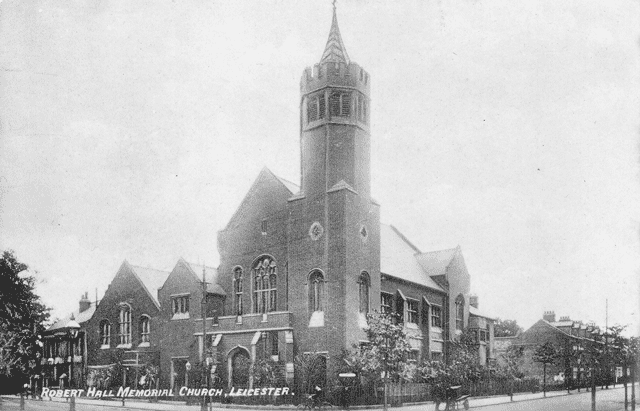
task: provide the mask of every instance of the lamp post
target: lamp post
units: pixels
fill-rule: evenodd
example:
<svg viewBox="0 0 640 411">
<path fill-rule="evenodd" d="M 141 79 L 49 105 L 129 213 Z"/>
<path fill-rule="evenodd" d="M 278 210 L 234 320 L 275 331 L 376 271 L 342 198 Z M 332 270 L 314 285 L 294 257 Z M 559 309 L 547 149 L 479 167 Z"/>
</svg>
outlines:
<svg viewBox="0 0 640 411">
<path fill-rule="evenodd" d="M 70 367 L 69 376 L 69 387 L 73 389 L 74 383 L 74 364 L 75 360 L 74 349 L 74 341 L 78 336 L 79 330 L 81 327 L 75 320 L 75 319 L 72 313 L 70 321 L 67 324 L 67 330 L 69 338 Z M 71 396 L 70 403 L 70 411 L 75 411 L 75 396 Z"/>
<path fill-rule="evenodd" d="M 69 345 L 70 361 L 70 365 L 69 386 L 73 388 L 74 363 L 74 342 L 78 335 L 79 331 L 81 327 L 75 320 L 73 313 L 70 320 L 67 324 L 67 332 L 69 337 L 70 347 Z"/>
</svg>

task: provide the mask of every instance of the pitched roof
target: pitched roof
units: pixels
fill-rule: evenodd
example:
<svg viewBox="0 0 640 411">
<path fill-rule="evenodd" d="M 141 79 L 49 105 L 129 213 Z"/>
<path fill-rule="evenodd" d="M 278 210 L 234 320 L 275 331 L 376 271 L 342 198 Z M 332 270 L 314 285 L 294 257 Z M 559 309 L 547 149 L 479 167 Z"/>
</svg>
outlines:
<svg viewBox="0 0 640 411">
<path fill-rule="evenodd" d="M 561 321 L 549 322 L 549 324 L 555 327 L 572 327 L 574 322 L 570 320 L 563 320 L 565 321 Z"/>
<path fill-rule="evenodd" d="M 161 288 L 168 277 L 170 273 L 166 271 L 159 270 L 151 268 L 130 265 L 132 270 L 146 289 L 149 294 L 155 303 L 159 306 L 158 293 L 158 289 Z"/>
<path fill-rule="evenodd" d="M 65 317 L 57 321 L 46 330 L 48 331 L 52 331 L 66 327 L 69 322 L 73 316 L 76 322 L 81 325 L 91 319 L 96 309 L 95 302 L 89 308 L 82 312 L 80 312 L 77 310 Z"/>
<path fill-rule="evenodd" d="M 296 194 L 300 191 L 300 187 L 296 184 L 290 181 L 278 176 L 274 174 L 274 175 L 292 194 Z"/>
<path fill-rule="evenodd" d="M 486 318 L 491 320 L 495 320 L 496 317 L 494 316 L 488 315 L 484 313 L 483 313 L 477 308 L 470 305 L 469 308 L 469 313 L 474 316 Z"/>
<path fill-rule="evenodd" d="M 347 52 L 341 37 L 338 25 L 336 11 L 334 6 L 332 23 L 325 49 L 321 58 L 320 63 L 329 62 L 341 62 L 347 64 L 350 62 Z"/>
<path fill-rule="evenodd" d="M 416 256 L 420 251 L 412 244 L 394 227 L 390 225 L 380 224 L 381 248 L 381 272 L 394 277 L 422 285 L 440 291 L 444 291 L 429 275 L 421 266 L 416 258 Z"/>
<path fill-rule="evenodd" d="M 447 249 L 422 253 L 416 256 L 417 260 L 425 272 L 430 276 L 444 275 L 447 268 L 455 256 L 457 251 L 459 250 L 459 246 L 455 248 Z"/>
<path fill-rule="evenodd" d="M 218 273 L 217 269 L 213 267 L 190 263 L 183 260 L 188 267 L 191 269 L 198 279 L 198 281 L 201 281 L 203 269 L 205 270 L 205 280 L 207 283 L 207 292 L 220 295 L 226 295 L 224 290 L 218 283 Z"/>
</svg>

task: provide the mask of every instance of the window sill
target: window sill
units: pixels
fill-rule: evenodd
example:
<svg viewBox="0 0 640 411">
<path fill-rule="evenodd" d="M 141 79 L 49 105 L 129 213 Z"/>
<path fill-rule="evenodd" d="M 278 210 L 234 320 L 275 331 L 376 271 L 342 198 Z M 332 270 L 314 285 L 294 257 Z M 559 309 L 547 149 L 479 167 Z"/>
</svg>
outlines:
<svg viewBox="0 0 640 411">
<path fill-rule="evenodd" d="M 413 329 L 417 329 L 419 328 L 417 323 L 410 322 L 406 322 L 405 324 L 406 328 Z"/>
<path fill-rule="evenodd" d="M 189 313 L 177 313 L 172 316 L 171 320 L 181 320 L 188 319 L 190 318 Z"/>
<path fill-rule="evenodd" d="M 309 328 L 322 327 L 324 326 L 324 312 L 322 311 L 317 311 L 313 312 L 309 321 L 309 325 L 308 326 Z"/>
<path fill-rule="evenodd" d="M 150 342 L 143 342 L 138 345 L 138 348 L 150 347 Z"/>
<path fill-rule="evenodd" d="M 110 344 L 104 344 L 100 346 L 100 349 L 109 349 L 111 348 Z"/>
<path fill-rule="evenodd" d="M 117 345 L 116 349 L 117 348 L 128 348 L 128 349 L 132 348 L 132 344 L 128 343 L 129 344 L 121 344 Z"/>
</svg>

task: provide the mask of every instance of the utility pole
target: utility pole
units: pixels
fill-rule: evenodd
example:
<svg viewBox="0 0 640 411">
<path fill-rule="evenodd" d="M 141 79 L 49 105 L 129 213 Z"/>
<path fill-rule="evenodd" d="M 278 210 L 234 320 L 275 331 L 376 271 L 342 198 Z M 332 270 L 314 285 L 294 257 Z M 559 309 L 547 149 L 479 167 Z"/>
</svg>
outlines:
<svg viewBox="0 0 640 411">
<path fill-rule="evenodd" d="M 202 298 L 201 305 L 202 327 L 202 350 L 201 354 L 202 378 L 202 382 L 201 386 L 206 386 L 207 390 L 209 389 L 208 370 L 208 364 L 206 360 L 206 319 L 207 297 L 207 290 L 205 274 L 205 266 L 203 262 L 202 281 Z M 207 396 L 202 395 L 201 411 L 207 411 L 206 400 Z"/>
</svg>

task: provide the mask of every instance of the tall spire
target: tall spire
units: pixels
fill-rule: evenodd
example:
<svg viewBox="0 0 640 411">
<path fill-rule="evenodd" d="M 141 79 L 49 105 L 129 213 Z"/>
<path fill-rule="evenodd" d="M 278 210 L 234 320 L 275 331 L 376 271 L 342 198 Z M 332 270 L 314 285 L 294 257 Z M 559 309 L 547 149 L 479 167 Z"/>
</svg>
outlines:
<svg viewBox="0 0 640 411">
<path fill-rule="evenodd" d="M 327 42 L 320 63 L 329 62 L 342 62 L 349 65 L 349 58 L 340 34 L 337 20 L 335 0 L 333 1 L 333 17 L 332 24 Z"/>
</svg>

